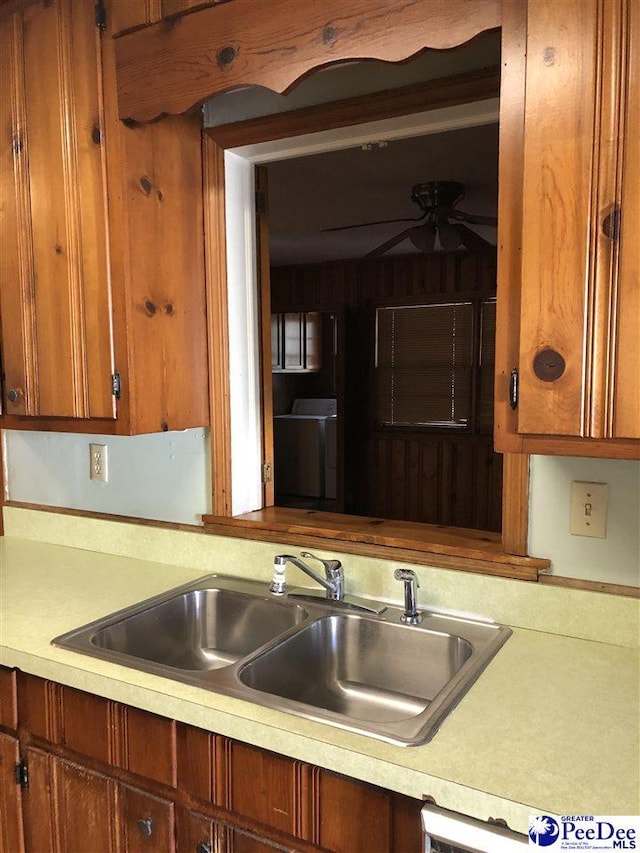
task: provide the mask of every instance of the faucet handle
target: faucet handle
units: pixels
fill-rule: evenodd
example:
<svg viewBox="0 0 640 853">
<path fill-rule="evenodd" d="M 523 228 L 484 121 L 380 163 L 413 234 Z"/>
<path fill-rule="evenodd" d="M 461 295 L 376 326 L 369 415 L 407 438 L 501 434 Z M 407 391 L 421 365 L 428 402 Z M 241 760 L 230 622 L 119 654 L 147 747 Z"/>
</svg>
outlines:
<svg viewBox="0 0 640 853">
<path fill-rule="evenodd" d="M 327 578 L 334 578 L 342 573 L 342 565 L 340 561 L 335 559 L 327 560 L 321 558 L 307 551 L 302 551 L 300 557 L 313 559 L 323 564 Z"/>
</svg>

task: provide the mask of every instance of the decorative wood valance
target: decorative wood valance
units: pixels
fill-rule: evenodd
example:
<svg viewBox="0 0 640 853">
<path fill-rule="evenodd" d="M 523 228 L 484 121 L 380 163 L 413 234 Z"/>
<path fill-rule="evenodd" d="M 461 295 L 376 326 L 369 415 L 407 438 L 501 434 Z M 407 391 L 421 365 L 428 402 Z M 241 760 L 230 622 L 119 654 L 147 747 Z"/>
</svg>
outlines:
<svg viewBox="0 0 640 853">
<path fill-rule="evenodd" d="M 218 93 L 250 85 L 262 86 L 283 94 L 312 70 L 348 60 L 405 61 L 426 48 L 447 49 L 467 42 L 480 33 L 497 28 L 501 25 L 502 0 L 343 0 L 316 0 L 312 3 L 287 0 L 233 0 L 122 36 L 117 40 L 116 53 L 120 118 L 148 122 L 164 115 L 186 113 Z"/>
</svg>

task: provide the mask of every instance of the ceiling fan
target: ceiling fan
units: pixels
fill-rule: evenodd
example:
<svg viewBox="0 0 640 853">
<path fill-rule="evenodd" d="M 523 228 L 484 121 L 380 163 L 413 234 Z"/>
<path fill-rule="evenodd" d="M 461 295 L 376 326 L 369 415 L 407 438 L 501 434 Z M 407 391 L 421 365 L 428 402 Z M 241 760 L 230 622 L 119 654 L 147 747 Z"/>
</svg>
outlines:
<svg viewBox="0 0 640 853">
<path fill-rule="evenodd" d="M 327 233 L 369 226 L 397 222 L 417 222 L 422 223 L 407 228 L 367 253 L 365 257 L 379 257 L 404 240 L 408 238 L 419 251 L 426 253 L 434 250 L 437 235 L 441 247 L 445 250 L 454 250 L 462 246 L 472 250 L 484 249 L 492 244 L 470 228 L 466 224 L 486 225 L 495 227 L 498 223 L 496 217 L 471 214 L 458 210 L 456 206 L 464 197 L 465 188 L 462 183 L 450 181 L 434 181 L 413 185 L 411 192 L 411 200 L 418 205 L 422 212 L 420 216 L 413 218 L 402 218 L 369 222 L 324 229 Z"/>
</svg>

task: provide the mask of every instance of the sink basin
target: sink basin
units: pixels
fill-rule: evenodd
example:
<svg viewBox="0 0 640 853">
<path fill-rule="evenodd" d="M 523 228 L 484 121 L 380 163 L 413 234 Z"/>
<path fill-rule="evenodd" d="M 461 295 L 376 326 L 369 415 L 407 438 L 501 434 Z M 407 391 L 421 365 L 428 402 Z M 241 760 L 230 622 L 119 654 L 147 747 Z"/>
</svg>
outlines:
<svg viewBox="0 0 640 853">
<path fill-rule="evenodd" d="M 91 642 L 97 647 L 176 668 L 190 670 L 210 670 L 231 664 L 273 639 L 301 621 L 307 613 L 300 605 L 288 606 L 244 593 L 221 589 L 199 589 L 183 593 L 97 631 L 91 638 Z"/>
<path fill-rule="evenodd" d="M 52 644 L 159 674 L 174 671 L 170 676 L 197 683 L 199 675 L 220 668 L 227 667 L 302 622 L 308 616 L 305 607 L 288 601 L 279 601 L 268 595 L 266 585 L 215 576 L 205 576 L 201 580 L 132 606 L 53 640 Z"/>
<path fill-rule="evenodd" d="M 211 574 L 64 634 L 51 642 L 56 646 L 160 676 L 404 746 L 427 743 L 510 635 L 511 629 L 478 619 L 466 619 L 425 611 L 422 623 L 408 626 L 401 621 L 402 609 L 375 602 L 338 602 L 314 597 L 313 590 L 294 590 L 278 600 L 269 594 L 268 584 Z M 371 605 L 369 614 L 361 612 L 363 603 Z"/>
<path fill-rule="evenodd" d="M 449 617 L 427 612 L 421 625 L 411 626 L 400 623 L 401 610 L 389 607 L 384 615 L 375 618 L 353 614 L 331 614 L 302 627 L 279 642 L 258 651 L 238 667 L 238 680 L 257 694 L 256 701 L 400 745 L 417 745 L 428 741 L 510 635 L 510 629 L 487 622 Z"/>
<path fill-rule="evenodd" d="M 239 680 L 247 686 L 361 721 L 384 723 L 412 718 L 423 712 L 472 655 L 473 649 L 470 643 L 459 637 L 351 615 L 334 615 L 317 620 L 240 668 Z"/>
</svg>

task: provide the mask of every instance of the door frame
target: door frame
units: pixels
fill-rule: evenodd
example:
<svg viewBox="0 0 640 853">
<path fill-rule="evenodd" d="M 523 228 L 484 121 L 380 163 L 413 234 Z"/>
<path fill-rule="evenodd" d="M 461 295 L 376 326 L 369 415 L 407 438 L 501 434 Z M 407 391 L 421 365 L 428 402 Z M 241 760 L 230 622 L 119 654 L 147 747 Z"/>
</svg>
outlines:
<svg viewBox="0 0 640 853">
<path fill-rule="evenodd" d="M 484 80 L 484 98 L 476 91 L 471 99 L 476 106 L 469 117 L 469 102 L 446 80 L 427 83 L 431 96 L 416 119 L 415 106 L 403 107 L 401 97 L 396 108 L 390 105 L 387 120 L 376 114 L 376 96 L 371 96 L 372 112 L 367 114 L 365 105 L 359 104 L 358 125 L 345 126 L 346 101 L 341 103 L 337 121 L 331 104 L 205 130 L 207 156 L 224 169 L 206 169 L 211 180 L 205 187 L 207 200 L 214 200 L 219 212 L 224 208 L 226 247 L 220 247 L 223 230 L 212 215 L 206 237 L 207 254 L 216 256 L 215 277 L 208 282 L 212 339 L 217 343 L 211 354 L 212 362 L 220 353 L 221 341 L 227 339 L 231 348 L 224 356 L 225 368 L 212 364 L 212 413 L 226 422 L 226 428 L 212 431 L 213 503 L 212 515 L 205 517 L 205 524 L 216 524 L 264 507 L 260 475 L 264 457 L 261 430 L 255 426 L 261 423 L 259 376 L 255 376 L 256 355 L 262 347 L 258 333 L 259 318 L 257 308 L 255 232 L 253 167 L 258 164 L 349 144 L 359 144 L 373 136 L 378 139 L 388 132 L 390 138 L 426 132 L 438 127 L 438 121 L 460 122 L 465 109 L 467 126 L 498 119 L 497 89 L 501 76 L 495 71 Z M 502 548 L 505 553 L 526 556 L 528 531 L 528 455 L 512 458 L 504 455 Z M 243 389 L 238 388 L 238 376 L 249 377 Z M 226 253 L 227 276 L 219 259 Z M 444 106 L 442 90 L 449 102 L 458 106 Z M 394 130 L 399 116 L 407 120 Z M 376 122 L 366 122 L 369 114 L 376 115 Z M 243 535 L 244 522 L 234 535 Z M 241 189 L 241 204 L 235 194 Z"/>
<path fill-rule="evenodd" d="M 260 474 L 263 463 L 273 459 L 272 439 L 262 427 L 263 415 L 258 407 L 268 405 L 263 396 L 264 381 L 255 376 L 255 352 L 266 353 L 266 342 L 261 339 L 260 307 L 263 295 L 259 282 L 264 262 L 255 248 L 260 236 L 263 240 L 264 217 L 256 217 L 253 199 L 257 190 L 254 167 L 271 162 L 364 144 L 372 139 L 381 140 L 423 135 L 496 122 L 499 116 L 497 99 L 490 99 L 415 114 L 404 121 L 399 119 L 360 123 L 340 130 L 329 128 L 310 134 L 236 147 L 225 152 L 225 193 L 226 204 L 230 355 L 232 362 L 231 415 L 232 471 L 232 514 L 237 515 L 264 507 Z M 248 442 L 255 442 L 259 432 L 258 452 L 248 448 Z M 259 358 L 266 370 L 266 359 Z"/>
</svg>

